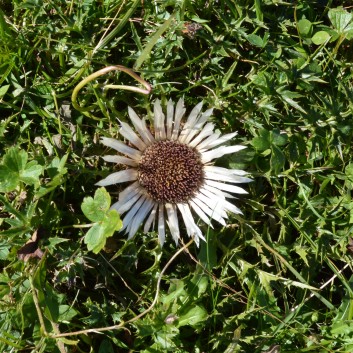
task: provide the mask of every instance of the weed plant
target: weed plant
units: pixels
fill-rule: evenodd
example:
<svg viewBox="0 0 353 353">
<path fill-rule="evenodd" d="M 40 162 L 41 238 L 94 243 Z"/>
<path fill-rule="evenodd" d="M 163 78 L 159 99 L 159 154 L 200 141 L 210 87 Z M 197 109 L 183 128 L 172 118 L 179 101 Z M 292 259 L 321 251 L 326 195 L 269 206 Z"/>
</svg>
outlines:
<svg viewBox="0 0 353 353">
<path fill-rule="evenodd" d="M 216 1 L 184 0 L 157 1 L 125 0 L 80 1 L 36 0 L 0 0 L 0 352 L 198 352 L 353 352 L 353 282 L 351 265 L 353 216 L 352 114 L 353 110 L 352 63 L 353 16 L 350 1 L 220 0 Z M 222 133 L 239 131 L 235 141 L 248 147 L 240 153 L 221 159 L 217 165 L 247 170 L 254 180 L 248 187 L 249 195 L 236 201 L 243 212 L 243 216 L 231 216 L 226 227 L 202 228 L 208 242 L 179 249 L 169 237 L 161 250 L 155 233 L 138 233 L 131 241 L 115 230 L 120 221 L 118 215 L 105 218 L 111 201 L 108 193 L 93 185 L 109 173 L 110 167 L 99 158 L 105 151 L 99 141 L 100 136 L 117 137 L 120 121 L 128 121 L 127 106 L 152 119 L 151 103 L 158 97 L 165 104 L 170 97 L 175 101 L 183 96 L 189 109 L 203 99 L 205 107 L 215 107 L 213 121 Z M 131 68 L 153 86 L 153 92 L 147 96 L 123 90 L 103 89 L 106 84 L 136 85 L 125 73 L 104 75 L 83 88 L 78 97 L 79 104 L 88 110 L 75 110 L 70 101 L 73 90 L 82 79 L 106 66 L 119 64 Z M 110 197 L 117 199 L 118 188 L 109 187 Z M 102 218 L 91 216 L 101 208 L 104 214 Z M 91 242 L 100 237 L 101 243 L 95 248 Z"/>
</svg>

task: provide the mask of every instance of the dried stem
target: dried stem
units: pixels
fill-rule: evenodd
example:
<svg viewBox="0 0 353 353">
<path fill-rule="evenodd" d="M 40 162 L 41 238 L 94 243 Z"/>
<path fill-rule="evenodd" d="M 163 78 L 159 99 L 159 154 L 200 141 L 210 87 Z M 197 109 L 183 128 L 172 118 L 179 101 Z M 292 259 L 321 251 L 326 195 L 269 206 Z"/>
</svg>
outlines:
<svg viewBox="0 0 353 353">
<path fill-rule="evenodd" d="M 72 99 L 71 97 L 73 107 L 77 110 L 82 112 L 86 112 L 92 109 L 93 106 L 86 107 L 82 107 L 78 104 L 77 99 L 79 91 L 86 85 L 90 82 L 96 79 L 101 76 L 106 74 L 112 71 L 121 71 L 126 73 L 132 77 L 137 81 L 143 85 L 146 88 L 144 89 L 135 86 L 121 85 L 105 85 L 105 89 L 113 88 L 114 89 L 121 89 L 143 94 L 147 95 L 151 92 L 152 88 L 148 82 L 144 80 L 133 71 L 130 69 L 120 65 L 113 66 L 109 66 L 95 72 L 84 79 L 75 87 L 72 94 Z"/>
</svg>

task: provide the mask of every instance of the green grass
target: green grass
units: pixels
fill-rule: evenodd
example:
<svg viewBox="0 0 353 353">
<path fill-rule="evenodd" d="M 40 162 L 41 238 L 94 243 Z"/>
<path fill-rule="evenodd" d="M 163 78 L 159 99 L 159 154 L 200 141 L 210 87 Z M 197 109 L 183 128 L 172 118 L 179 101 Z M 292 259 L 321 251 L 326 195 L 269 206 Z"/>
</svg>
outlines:
<svg viewBox="0 0 353 353">
<path fill-rule="evenodd" d="M 350 1 L 313 1 L 241 0 L 195 1 L 82 1 L 0 0 L 0 352 L 7 352 L 252 352 L 353 352 L 353 282 L 351 265 L 353 218 L 352 114 L 353 110 L 352 69 L 353 14 Z M 99 196 L 107 209 L 110 201 L 104 192 L 95 196 L 97 181 L 107 174 L 108 168 L 99 157 L 105 152 L 99 141 L 99 136 L 117 136 L 118 119 L 128 121 L 127 106 L 131 106 L 140 114 L 152 118 L 152 103 L 157 97 L 165 104 L 170 97 L 175 101 L 184 96 L 188 111 L 202 99 L 205 107 L 215 107 L 213 121 L 222 133 L 239 132 L 234 142 L 248 145 L 241 153 L 218 160 L 220 166 L 246 169 L 255 181 L 248 186 L 249 195 L 235 201 L 245 214 L 230 217 L 227 227 L 201 228 L 209 240 L 198 248 L 193 244 L 179 253 L 170 236 L 161 250 L 155 233 L 139 234 L 131 241 L 118 232 L 108 238 L 104 250 L 89 251 L 86 236 L 93 219 L 87 218 L 85 210 Z M 134 70 L 154 87 L 149 96 L 123 90 L 102 89 L 107 84 L 140 86 L 125 73 L 111 73 L 89 83 L 79 92 L 78 105 L 91 108 L 85 111 L 75 110 L 70 103 L 73 90 L 87 76 L 109 65 L 123 65 Z M 26 261 L 18 253 L 31 238 L 35 249 L 37 244 L 44 254 L 41 259 L 34 256 Z M 108 190 L 114 202 L 119 192 L 112 187 Z"/>
</svg>

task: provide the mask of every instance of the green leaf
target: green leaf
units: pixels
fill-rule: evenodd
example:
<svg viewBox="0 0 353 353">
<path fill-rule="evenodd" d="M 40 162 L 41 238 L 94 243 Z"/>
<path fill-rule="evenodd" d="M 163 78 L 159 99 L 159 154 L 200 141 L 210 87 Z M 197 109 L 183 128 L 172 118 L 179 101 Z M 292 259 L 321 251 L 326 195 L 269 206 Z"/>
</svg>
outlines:
<svg viewBox="0 0 353 353">
<path fill-rule="evenodd" d="M 325 31 L 320 31 L 316 33 L 315 33 L 313 37 L 311 38 L 312 42 L 316 45 L 320 45 L 328 41 L 331 37 L 329 33 Z"/>
<path fill-rule="evenodd" d="M 114 233 L 122 228 L 122 222 L 118 213 L 116 210 L 110 210 L 104 217 L 103 221 L 95 224 L 92 227 L 87 233 L 84 239 L 84 241 L 87 245 L 88 250 L 92 251 L 97 254 L 101 249 L 103 249 L 106 243 L 106 238 L 111 237 Z"/>
<path fill-rule="evenodd" d="M 308 253 L 308 252 L 306 248 L 302 246 L 298 245 L 294 247 L 295 252 L 298 254 L 305 263 L 308 267 L 309 266 L 308 257 L 307 259 Z"/>
<path fill-rule="evenodd" d="M 9 254 L 9 250 L 11 246 L 5 242 L 1 242 L 0 245 L 0 260 L 6 260 Z"/>
<path fill-rule="evenodd" d="M 123 224 L 117 211 L 113 209 L 107 212 L 104 218 L 101 223 L 101 226 L 104 227 L 105 231 L 105 236 L 108 237 L 113 236 L 114 232 L 119 230 L 122 228 Z"/>
<path fill-rule="evenodd" d="M 105 245 L 106 241 L 106 238 L 104 232 L 104 228 L 103 228 L 98 224 L 94 224 L 86 234 L 84 239 L 84 243 L 86 244 L 89 251 L 92 251 L 97 254 Z"/>
<path fill-rule="evenodd" d="M 0 192 L 9 192 L 15 190 L 18 185 L 20 181 L 19 179 L 19 175 L 13 171 L 8 168 L 7 166 L 1 165 L 0 166 Z"/>
<path fill-rule="evenodd" d="M 304 37 L 308 37 L 311 35 L 313 26 L 311 22 L 308 20 L 304 18 L 300 20 L 299 20 L 298 24 L 298 28 L 300 35 Z"/>
<path fill-rule="evenodd" d="M 59 306 L 61 299 L 60 295 L 50 286 L 46 284 L 44 293 L 43 294 L 44 315 L 51 321 L 56 322 L 58 322 L 59 314 Z M 41 293 L 41 291 L 38 292 Z"/>
<path fill-rule="evenodd" d="M 109 210 L 110 204 L 110 196 L 104 187 L 103 187 L 96 190 L 94 198 L 89 197 L 85 198 L 81 206 L 81 208 L 86 217 L 95 223 L 87 233 L 85 236 L 84 241 L 87 246 L 88 250 L 98 253 L 106 244 L 106 238 L 112 236 L 114 232 L 121 229 L 123 224 L 117 211 L 115 210 Z"/>
<path fill-rule="evenodd" d="M 281 98 L 286 102 L 293 107 L 306 114 L 306 111 L 293 99 L 302 97 L 302 95 L 296 92 L 291 91 L 280 88 L 276 90 L 279 95 L 280 93 Z"/>
<path fill-rule="evenodd" d="M 20 172 L 20 180 L 24 182 L 25 184 L 29 185 L 33 185 L 37 183 L 39 183 L 39 177 L 43 171 L 43 167 L 39 165 L 36 161 L 30 161 L 25 167 L 25 169 Z"/>
<path fill-rule="evenodd" d="M 95 193 L 94 198 L 90 197 L 85 197 L 81 206 L 81 208 L 84 214 L 90 221 L 97 222 L 102 221 L 106 213 L 110 206 L 111 200 L 109 193 L 107 192 L 105 188 L 98 188 Z"/>
<path fill-rule="evenodd" d="M 269 131 L 265 129 L 261 129 L 260 131 L 259 129 L 259 135 L 252 140 L 251 143 L 255 149 L 259 150 L 260 151 L 264 151 L 270 148 L 271 144 L 271 135 Z"/>
<path fill-rule="evenodd" d="M 23 150 L 19 150 L 19 148 L 15 147 L 11 147 L 7 152 L 4 157 L 3 160 L 3 164 L 9 168 L 11 170 L 18 173 L 24 169 L 28 159 L 28 157 L 27 153 Z"/>
<path fill-rule="evenodd" d="M 205 321 L 207 317 L 207 313 L 205 309 L 200 306 L 194 306 L 194 307 L 188 310 L 187 311 L 184 315 L 180 316 L 179 315 L 179 320 L 177 322 L 177 327 L 179 327 L 187 325 L 192 326 L 196 326 L 201 322 Z"/>
<path fill-rule="evenodd" d="M 161 300 L 164 305 L 168 305 L 176 299 L 182 296 L 186 296 L 186 292 L 184 289 L 185 284 L 184 281 L 176 279 L 174 280 L 172 280 L 171 283 L 169 290 L 169 294 L 164 296 L 163 296 Z"/>
<path fill-rule="evenodd" d="M 277 145 L 272 145 L 271 150 L 272 151 L 271 156 L 270 163 L 272 172 L 277 175 L 278 173 L 279 175 L 284 166 L 285 162 L 285 157 L 281 149 L 276 146 Z"/>
<path fill-rule="evenodd" d="M 7 152 L 3 158 L 3 165 L 0 166 L 0 191 L 8 192 L 14 190 L 18 185 L 21 180 L 26 184 L 29 185 L 39 184 L 39 177 L 43 170 L 43 167 L 38 164 L 37 161 L 31 161 L 27 163 L 28 157 L 28 153 L 16 147 L 11 147 Z"/>
<path fill-rule="evenodd" d="M 255 34 L 251 34 L 247 36 L 247 39 L 251 44 L 261 48 L 264 47 L 264 43 L 263 39 L 259 36 Z"/>
<path fill-rule="evenodd" d="M 60 305 L 59 307 L 59 311 L 58 322 L 69 323 L 70 323 L 71 319 L 77 315 L 77 311 L 70 306 L 68 305 Z"/>
<path fill-rule="evenodd" d="M 276 129 L 274 129 L 271 133 L 271 140 L 272 144 L 276 145 L 277 146 L 283 146 L 287 143 L 288 139 L 288 135 L 284 133 L 281 133 L 280 130 Z"/>
<path fill-rule="evenodd" d="M 11 85 L 3 85 L 5 86 L 1 86 L 0 89 L 0 98 L 2 98 L 6 93 L 10 86 Z"/>
<path fill-rule="evenodd" d="M 197 285 L 197 291 L 196 296 L 199 297 L 204 293 L 208 287 L 209 280 L 208 276 L 205 275 L 200 273 L 196 273 L 198 274 L 195 274 L 191 281 L 196 287 Z"/>
<path fill-rule="evenodd" d="M 339 33 L 340 34 L 346 33 L 351 30 L 353 29 L 353 22 L 352 24 L 353 15 L 345 10 L 341 8 L 336 8 L 334 9 L 330 9 L 328 13 L 328 16 L 333 26 Z"/>
</svg>

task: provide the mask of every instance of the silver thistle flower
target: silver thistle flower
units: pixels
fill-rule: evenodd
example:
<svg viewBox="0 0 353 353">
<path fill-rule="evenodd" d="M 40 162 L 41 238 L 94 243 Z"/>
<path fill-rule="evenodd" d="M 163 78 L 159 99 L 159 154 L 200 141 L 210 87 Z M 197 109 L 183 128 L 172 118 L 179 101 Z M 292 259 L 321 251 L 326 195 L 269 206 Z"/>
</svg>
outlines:
<svg viewBox="0 0 353 353">
<path fill-rule="evenodd" d="M 109 155 L 102 157 L 105 161 L 128 166 L 128 168 L 111 174 L 95 185 L 104 186 L 127 182 L 133 182 L 119 194 L 119 200 L 111 206 L 120 214 L 127 213 L 122 220 L 129 239 L 133 237 L 146 218 L 143 230 L 146 234 L 157 221 L 160 245 L 164 244 L 167 222 L 171 235 L 177 244 L 180 237 L 178 209 L 185 224 L 187 234 L 198 244 L 200 239 L 206 240 L 193 218 L 192 210 L 206 223 L 212 227 L 211 220 L 213 219 L 225 226 L 228 212 L 241 214 L 241 210 L 225 199 L 234 197 L 230 194 L 247 194 L 244 189 L 234 184 L 250 182 L 249 178 L 245 177 L 246 172 L 241 170 L 232 170 L 212 165 L 212 161 L 226 154 L 234 153 L 242 150 L 246 146 L 220 146 L 234 137 L 238 133 L 232 133 L 221 136 L 220 132 L 214 132 L 215 125 L 208 121 L 213 109 L 201 113 L 202 103 L 197 104 L 190 113 L 185 123 L 181 123 L 185 113 L 184 102 L 181 98 L 175 107 L 170 99 L 167 105 L 166 117 L 163 113 L 159 99 L 154 102 L 154 133 L 147 127 L 144 119 L 140 119 L 129 106 L 129 115 L 136 132 L 126 122 L 121 122 L 120 134 L 128 141 L 130 146 L 116 139 L 103 137 L 101 141 L 104 145 L 117 151 L 122 155 Z"/>
</svg>

